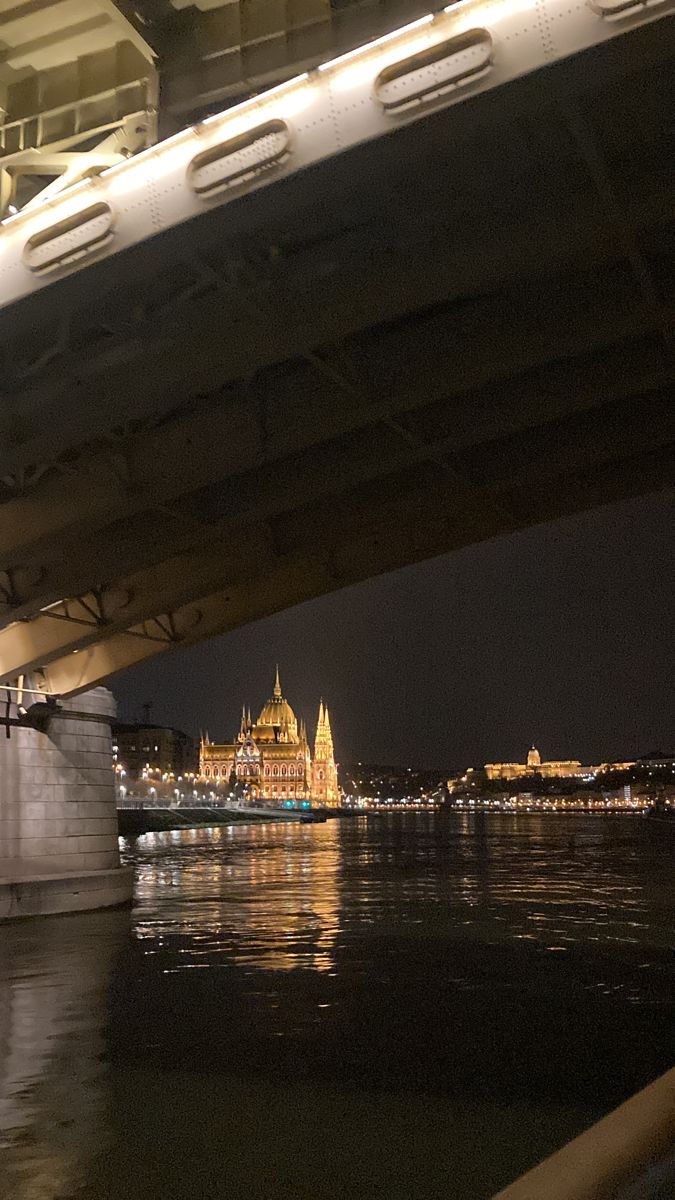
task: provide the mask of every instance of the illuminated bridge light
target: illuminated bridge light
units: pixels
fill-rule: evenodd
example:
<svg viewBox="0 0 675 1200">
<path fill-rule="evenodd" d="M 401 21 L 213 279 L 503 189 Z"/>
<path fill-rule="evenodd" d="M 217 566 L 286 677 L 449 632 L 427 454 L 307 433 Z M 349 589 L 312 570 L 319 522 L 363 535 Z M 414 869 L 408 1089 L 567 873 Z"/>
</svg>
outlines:
<svg viewBox="0 0 675 1200">
<path fill-rule="evenodd" d="M 307 71 L 258 95 L 243 101 L 232 107 L 214 114 L 206 118 L 195 128 L 199 130 L 220 125 L 231 127 L 233 123 L 237 127 L 232 130 L 232 135 L 252 128 L 273 116 L 287 120 L 302 113 L 312 102 L 315 96 L 311 83 L 311 76 Z"/>
<path fill-rule="evenodd" d="M 638 13 L 643 9 L 655 7 L 663 4 L 666 0 L 588 0 L 589 8 L 607 20 L 619 20 Z"/>
<path fill-rule="evenodd" d="M 354 91 L 360 88 L 370 89 L 379 71 L 388 65 L 399 60 L 402 54 L 411 55 L 428 47 L 433 41 L 438 29 L 438 21 L 443 18 L 429 14 L 406 26 L 319 66 L 318 71 L 327 75 L 334 92 Z"/>
<path fill-rule="evenodd" d="M 110 204 L 99 202 L 73 213 L 33 234 L 26 243 L 23 254 L 24 261 L 29 270 L 38 273 L 47 272 L 55 267 L 72 261 L 103 245 L 111 238 L 113 229 L 113 214 Z"/>
<path fill-rule="evenodd" d="M 188 178 L 190 185 L 199 196 L 209 197 L 247 182 L 259 174 L 282 162 L 289 155 L 291 134 L 289 127 L 284 121 L 277 119 L 262 124 L 223 143 L 219 143 L 203 151 L 194 158 L 188 168 Z"/>
<path fill-rule="evenodd" d="M 427 48 L 404 60 L 384 68 L 378 76 L 375 85 L 375 95 L 388 112 L 396 112 L 410 105 L 431 99 L 483 75 L 491 68 L 493 55 L 493 38 L 486 29 L 473 29 Z"/>
</svg>

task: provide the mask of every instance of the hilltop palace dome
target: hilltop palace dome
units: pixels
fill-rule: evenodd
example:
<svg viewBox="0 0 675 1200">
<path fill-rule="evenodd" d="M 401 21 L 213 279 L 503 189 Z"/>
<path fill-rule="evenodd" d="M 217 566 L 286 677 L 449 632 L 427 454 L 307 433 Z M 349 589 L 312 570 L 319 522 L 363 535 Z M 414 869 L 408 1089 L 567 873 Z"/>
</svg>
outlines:
<svg viewBox="0 0 675 1200">
<path fill-rule="evenodd" d="M 527 754 L 527 767 L 537 768 L 541 766 L 541 756 L 539 751 L 533 744 Z"/>
<path fill-rule="evenodd" d="M 252 722 L 250 710 L 243 709 L 239 732 L 232 743 L 214 743 L 206 736 L 200 742 L 200 774 L 207 782 L 245 789 L 251 798 L 263 799 L 279 804 L 290 801 L 312 801 L 323 806 L 334 807 L 339 804 L 339 790 L 328 708 L 320 702 L 314 753 L 312 757 L 305 722 L 298 721 L 290 703 L 283 697 L 277 668 L 273 693 L 263 707 L 256 722 Z"/>
</svg>

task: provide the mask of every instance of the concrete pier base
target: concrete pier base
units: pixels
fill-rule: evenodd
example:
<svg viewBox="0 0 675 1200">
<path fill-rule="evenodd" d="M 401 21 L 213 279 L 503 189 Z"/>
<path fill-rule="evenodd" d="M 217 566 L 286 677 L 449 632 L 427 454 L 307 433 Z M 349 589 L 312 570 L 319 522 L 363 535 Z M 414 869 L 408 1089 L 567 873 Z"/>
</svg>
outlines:
<svg viewBox="0 0 675 1200">
<path fill-rule="evenodd" d="M 120 867 L 110 727 L 116 704 L 108 689 L 98 688 L 61 704 L 61 714 L 49 718 L 43 732 L 30 728 L 12 728 L 8 739 L 0 738 L 0 919 L 98 908 L 126 903 L 132 896 L 132 872 Z"/>
<path fill-rule="evenodd" d="M 24 867 L 17 873 L 10 860 L 0 860 L 0 920 L 6 919 L 80 911 L 122 905 L 130 901 L 133 885 L 133 870 L 120 867 L 109 870 L 85 872 L 39 873 Z"/>
</svg>

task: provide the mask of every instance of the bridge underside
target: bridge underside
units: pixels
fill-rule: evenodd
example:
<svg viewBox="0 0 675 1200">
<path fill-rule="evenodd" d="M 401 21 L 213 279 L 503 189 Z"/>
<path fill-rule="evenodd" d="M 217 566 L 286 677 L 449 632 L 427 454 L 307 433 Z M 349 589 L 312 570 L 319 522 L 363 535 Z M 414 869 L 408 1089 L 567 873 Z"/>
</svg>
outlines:
<svg viewBox="0 0 675 1200">
<path fill-rule="evenodd" d="M 135 662 L 376 574 L 537 522 L 673 484 L 675 281 L 675 29 L 669 19 L 428 118 L 227 205 L 45 289 L 0 314 L 3 365 L 0 386 L 0 680 L 38 669 L 46 691 L 63 694 L 85 690 Z"/>
</svg>

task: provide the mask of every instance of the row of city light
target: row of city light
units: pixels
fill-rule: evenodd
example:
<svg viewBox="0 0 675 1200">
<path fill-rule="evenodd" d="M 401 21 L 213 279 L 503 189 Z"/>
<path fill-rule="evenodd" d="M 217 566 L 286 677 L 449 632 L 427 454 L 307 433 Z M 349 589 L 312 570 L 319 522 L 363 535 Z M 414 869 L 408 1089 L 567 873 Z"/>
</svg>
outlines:
<svg viewBox="0 0 675 1200">
<path fill-rule="evenodd" d="M 623 794 L 594 796 L 556 796 L 538 797 L 531 794 L 487 796 L 453 796 L 450 801 L 453 808 L 484 810 L 596 810 L 621 808 L 627 810 L 643 809 L 653 804 L 653 798 L 638 791 L 631 790 L 630 795 Z M 173 785 L 184 784 L 191 788 L 192 797 L 196 799 L 207 791 L 211 799 L 223 798 L 225 781 L 208 780 L 197 772 L 179 774 L 146 764 L 141 773 L 139 783 L 173 786 L 176 797 L 185 798 L 187 794 Z M 438 809 L 442 802 L 438 795 L 395 797 L 351 792 L 344 795 L 343 804 L 347 807 L 366 809 L 414 809 L 429 810 Z M 121 783 L 127 776 L 127 769 L 117 761 L 115 768 L 120 785 L 120 794 L 126 796 L 133 787 Z M 663 798 L 667 807 L 675 807 L 675 796 L 668 795 Z M 157 788 L 151 785 L 148 789 L 149 794 L 157 794 Z M 227 795 L 231 800 L 234 794 L 228 789 Z"/>
<path fill-rule="evenodd" d="M 640 795 L 628 798 L 620 796 L 606 796 L 598 797 L 572 798 L 568 797 L 534 798 L 536 797 L 475 798 L 457 797 L 452 800 L 452 808 L 525 810 L 530 811 L 546 809 L 560 811 L 572 809 L 581 810 L 599 810 L 608 809 L 636 810 L 651 807 L 653 803 L 653 797 Z M 665 798 L 666 807 L 675 807 L 675 798 Z"/>
</svg>

